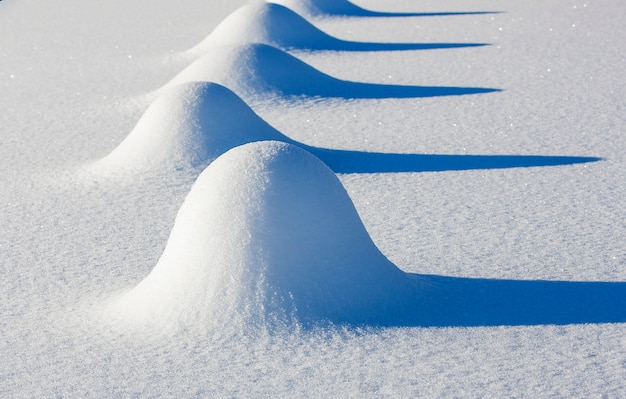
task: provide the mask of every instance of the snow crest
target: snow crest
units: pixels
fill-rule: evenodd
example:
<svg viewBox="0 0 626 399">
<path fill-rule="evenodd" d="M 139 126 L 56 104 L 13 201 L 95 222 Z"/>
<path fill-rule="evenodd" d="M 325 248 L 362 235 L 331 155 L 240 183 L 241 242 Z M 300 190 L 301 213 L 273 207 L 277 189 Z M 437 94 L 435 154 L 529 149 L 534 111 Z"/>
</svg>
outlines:
<svg viewBox="0 0 626 399">
<path fill-rule="evenodd" d="M 385 324 L 397 317 L 403 317 L 403 303 L 415 297 L 415 282 L 385 258 L 369 237 L 347 193 L 333 172 L 317 158 L 299 147 L 281 142 L 267 141 L 247 144 L 230 150 L 212 163 L 198 178 L 179 211 L 165 250 L 153 271 L 136 287 L 115 300 L 111 308 L 117 317 L 144 325 L 157 324 L 160 330 L 176 329 L 182 326 L 193 328 L 224 328 L 231 325 L 237 332 L 250 326 L 256 329 L 334 323 L 365 324 L 370 325 Z"/>
</svg>

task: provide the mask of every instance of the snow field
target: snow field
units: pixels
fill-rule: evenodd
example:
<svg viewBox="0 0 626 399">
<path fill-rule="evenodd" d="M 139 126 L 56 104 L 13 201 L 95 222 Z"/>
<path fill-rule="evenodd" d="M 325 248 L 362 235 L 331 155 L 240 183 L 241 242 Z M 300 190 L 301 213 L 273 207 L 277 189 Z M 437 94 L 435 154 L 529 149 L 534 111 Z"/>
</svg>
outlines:
<svg viewBox="0 0 626 399">
<path fill-rule="evenodd" d="M 400 328 L 326 328 L 269 334 L 261 331 L 209 328 L 211 319 L 163 338 L 163 332 L 110 331 L 99 307 L 149 276 L 174 232 L 175 218 L 206 160 L 190 165 L 189 142 L 177 142 L 180 158 L 162 152 L 168 171 L 137 161 L 140 171 L 127 180 L 122 158 L 87 179 L 73 171 L 110 154 L 138 124 L 152 100 L 173 108 L 183 127 L 195 124 L 171 98 L 147 95 L 192 62 L 188 49 L 242 3 L 217 1 L 166 4 L 109 2 L 99 10 L 68 0 L 51 5 L 5 0 L 0 3 L 0 103 L 5 111 L 0 116 L 1 213 L 0 252 L 2 268 L 0 397 L 124 397 L 257 397 L 261 396 L 422 397 L 564 397 L 623 396 L 626 363 L 623 323 L 613 322 L 620 315 L 625 258 L 623 124 L 624 60 L 616 43 L 622 43 L 624 7 L 618 0 L 599 4 L 557 0 L 538 6 L 511 2 L 423 2 L 419 11 L 441 15 L 404 18 L 335 18 L 288 4 L 329 35 L 359 42 L 486 43 L 483 47 L 445 48 L 434 51 L 290 52 L 317 70 L 341 80 L 392 85 L 498 88 L 503 92 L 461 96 L 356 98 L 344 95 L 330 99 L 237 93 L 262 120 L 341 173 L 329 160 L 348 161 L 352 172 L 338 175 L 374 243 L 396 265 L 411 276 L 429 274 L 454 296 L 448 305 L 468 304 L 473 328 L 459 327 L 460 318 L 444 320 L 442 328 L 412 327 L 405 319 Z M 508 168 L 453 169 L 444 157 L 441 172 L 392 173 L 354 168 L 354 152 L 369 161 L 369 152 L 417 155 L 493 155 L 598 158 L 602 161 Z M 575 324 L 553 325 L 586 297 L 608 306 L 574 313 Z M 367 9 L 415 11 L 415 4 L 398 0 L 383 4 L 367 0 L 357 3 Z M 187 97 L 183 89 L 178 98 L 193 105 L 211 96 Z M 141 122 L 146 131 L 168 120 L 153 114 L 153 123 Z M 451 14 L 458 11 L 504 11 L 499 14 Z M 502 312 L 482 313 L 500 299 Z M 590 290 L 576 282 L 601 283 Z"/>
</svg>

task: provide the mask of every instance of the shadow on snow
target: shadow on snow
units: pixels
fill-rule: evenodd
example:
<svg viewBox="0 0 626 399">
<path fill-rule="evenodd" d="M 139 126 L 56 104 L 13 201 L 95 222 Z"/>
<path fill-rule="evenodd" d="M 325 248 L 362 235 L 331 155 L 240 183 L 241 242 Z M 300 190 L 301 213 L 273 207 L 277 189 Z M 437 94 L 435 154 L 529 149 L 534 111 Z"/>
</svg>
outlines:
<svg viewBox="0 0 626 399">
<path fill-rule="evenodd" d="M 568 165 L 581 163 L 596 162 L 602 158 L 590 157 L 564 156 L 518 155 L 475 155 L 431 154 L 405 154 L 364 152 L 344 150 L 338 150 L 310 147 L 304 147 L 323 161 L 336 173 L 387 173 L 456 171 L 482 169 L 495 169 Z"/>
<path fill-rule="evenodd" d="M 408 275 L 423 285 L 427 285 L 431 298 L 425 299 L 431 309 L 423 310 L 424 304 L 417 302 L 411 304 L 415 311 L 407 310 L 403 319 L 387 320 L 382 319 L 380 325 L 415 326 L 448 326 L 557 325 L 595 323 L 619 323 L 626 322 L 626 282 L 589 282 L 514 280 L 480 279 L 449 277 L 429 275 Z"/>
</svg>

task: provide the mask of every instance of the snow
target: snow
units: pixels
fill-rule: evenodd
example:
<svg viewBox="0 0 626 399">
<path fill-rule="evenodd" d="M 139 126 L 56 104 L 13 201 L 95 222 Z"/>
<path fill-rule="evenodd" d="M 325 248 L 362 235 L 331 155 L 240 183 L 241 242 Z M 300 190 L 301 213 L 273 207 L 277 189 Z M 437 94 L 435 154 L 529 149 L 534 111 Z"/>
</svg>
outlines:
<svg viewBox="0 0 626 399">
<path fill-rule="evenodd" d="M 391 98 L 426 97 L 477 94 L 494 92 L 498 89 L 475 87 L 450 87 L 394 85 L 354 82 L 337 79 L 320 71 L 282 50 L 265 44 L 252 43 L 240 45 L 213 47 L 169 82 L 161 90 L 171 88 L 185 82 L 204 81 L 219 83 L 229 88 L 244 99 L 252 102 L 260 96 L 323 97 L 336 97 L 349 99 L 370 98 Z"/>
<path fill-rule="evenodd" d="M 341 40 L 325 33 L 290 8 L 278 4 L 259 1 L 239 8 L 220 23 L 205 39 L 188 51 L 188 55 L 202 54 L 216 46 L 249 44 L 250 43 L 260 43 L 283 49 L 302 50 L 372 51 L 413 50 L 480 46 L 484 43 L 377 43 Z"/>
<path fill-rule="evenodd" d="M 626 389 L 625 293 L 626 263 L 624 98 L 626 67 L 624 53 L 626 8 L 622 1 L 551 0 L 540 4 L 484 0 L 457 1 L 355 0 L 353 8 L 346 2 L 280 1 L 298 13 L 319 32 L 347 43 L 367 43 L 367 47 L 338 49 L 337 42 L 295 44 L 283 33 L 247 37 L 241 27 L 229 25 L 221 39 L 197 53 L 189 52 L 238 10 L 276 10 L 259 2 L 247 7 L 244 1 L 125 2 L 116 0 L 95 5 L 71 0 L 53 2 L 4 0 L 0 2 L 0 319 L 0 397 L 623 397 Z M 404 302 L 392 319 L 358 299 L 380 295 Z M 261 13 L 243 21 L 261 29 L 274 28 L 282 14 Z M 351 272 L 359 262 L 392 281 Z M 286 40 L 280 49 L 241 41 Z M 164 295 L 148 296 L 148 285 L 164 290 Z M 264 250 L 263 263 L 251 261 L 253 253 Z M 329 267 L 318 272 L 318 259 L 330 259 Z M 332 303 L 342 303 L 352 310 L 344 313 Z M 251 171 L 274 171 L 264 178 Z M 195 247 L 209 240 L 221 245 Z M 155 283 L 166 275 L 179 279 Z M 179 74 L 187 77 L 166 87 Z M 416 45 L 402 51 L 396 44 Z"/>
<path fill-rule="evenodd" d="M 325 16 L 380 17 L 416 16 L 437 15 L 449 15 L 454 13 L 444 12 L 446 13 L 434 13 L 396 12 L 376 11 L 361 7 L 347 0 L 275 0 L 271 2 L 286 6 L 291 9 L 306 15 L 308 14 Z"/>
<path fill-rule="evenodd" d="M 105 174 L 122 174 L 126 171 L 136 173 L 148 170 L 200 169 L 231 148 L 250 142 L 262 140 L 273 140 L 288 141 L 289 139 L 271 127 L 252 111 L 249 106 L 230 90 L 217 84 L 208 82 L 193 82 L 177 85 L 157 98 L 149 107 L 126 139 L 108 155 L 87 168 Z"/>
<path fill-rule="evenodd" d="M 406 318 L 407 308 L 420 293 L 417 283 L 389 262 L 378 250 L 369 237 L 347 193 L 333 172 L 322 162 L 304 150 L 282 142 L 263 141 L 234 148 L 218 158 L 200 175 L 180 209 L 163 255 L 149 276 L 130 292 L 117 299 L 112 307 L 131 323 L 156 324 L 151 330 L 164 331 L 164 326 L 229 330 L 256 329 L 268 326 L 311 325 L 322 323 L 384 324 Z"/>
</svg>

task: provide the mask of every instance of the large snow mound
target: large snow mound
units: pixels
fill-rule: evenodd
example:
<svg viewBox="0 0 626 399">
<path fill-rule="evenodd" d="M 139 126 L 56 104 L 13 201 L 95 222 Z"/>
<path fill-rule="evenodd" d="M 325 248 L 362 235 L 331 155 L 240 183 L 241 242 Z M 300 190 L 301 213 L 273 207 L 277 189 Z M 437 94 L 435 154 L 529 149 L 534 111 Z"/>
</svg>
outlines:
<svg viewBox="0 0 626 399">
<path fill-rule="evenodd" d="M 233 147 L 253 141 L 268 140 L 291 141 L 260 118 L 243 100 L 230 90 L 218 84 L 207 82 L 189 82 L 174 87 L 164 92 L 153 102 L 124 141 L 108 155 L 94 164 L 93 169 L 101 171 L 140 171 L 158 168 L 166 170 L 178 169 L 203 168 L 220 155 Z"/>
<path fill-rule="evenodd" d="M 465 87 L 407 86 L 352 82 L 334 78 L 316 69 L 297 58 L 277 48 L 265 44 L 253 43 L 242 45 L 231 45 L 209 48 L 202 57 L 195 61 L 181 72 L 163 88 L 169 88 L 182 83 L 193 81 L 211 81 L 227 87 L 247 101 L 265 95 L 355 98 L 400 98 L 476 94 L 492 92 L 497 89 Z"/>
<path fill-rule="evenodd" d="M 180 209 L 166 247 L 155 268 L 139 285 L 114 301 L 111 309 L 125 320 L 143 325 L 158 325 L 160 331 L 184 326 L 191 328 L 225 328 L 232 325 L 238 332 L 243 327 L 263 328 L 339 323 L 376 325 L 393 323 L 406 317 L 405 305 L 414 303 L 417 291 L 416 282 L 386 259 L 371 240 L 361 221 L 349 196 L 333 172 L 314 156 L 299 147 L 280 142 L 267 141 L 248 144 L 232 149 L 217 159 L 200 175 Z"/>
</svg>

